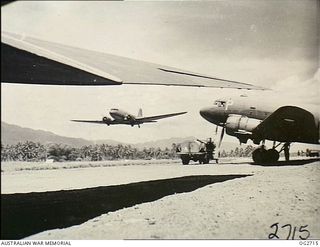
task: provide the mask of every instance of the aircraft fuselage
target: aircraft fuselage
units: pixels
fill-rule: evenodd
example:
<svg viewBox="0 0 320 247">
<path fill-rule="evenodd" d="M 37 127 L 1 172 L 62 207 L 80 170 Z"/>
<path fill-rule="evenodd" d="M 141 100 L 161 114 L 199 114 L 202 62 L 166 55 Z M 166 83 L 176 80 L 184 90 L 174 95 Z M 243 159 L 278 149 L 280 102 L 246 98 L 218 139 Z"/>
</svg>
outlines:
<svg viewBox="0 0 320 247">
<path fill-rule="evenodd" d="M 206 120 L 214 124 L 225 128 L 227 134 L 237 137 L 239 141 L 245 143 L 248 139 L 252 139 L 258 143 L 262 140 L 255 140 L 255 137 L 252 135 L 252 131 L 264 120 L 268 117 L 280 107 L 284 105 L 282 104 L 266 103 L 266 99 L 251 99 L 247 97 L 240 97 L 240 98 L 216 100 L 212 106 L 201 109 L 199 114 Z M 317 144 L 319 143 L 319 113 L 316 109 L 316 105 L 302 108 L 313 115 L 314 128 L 313 133 L 306 138 L 303 138 L 297 135 L 297 138 L 293 137 L 287 140 L 289 142 L 299 142 Z M 270 140 L 283 142 L 283 140 L 275 137 Z"/>
</svg>

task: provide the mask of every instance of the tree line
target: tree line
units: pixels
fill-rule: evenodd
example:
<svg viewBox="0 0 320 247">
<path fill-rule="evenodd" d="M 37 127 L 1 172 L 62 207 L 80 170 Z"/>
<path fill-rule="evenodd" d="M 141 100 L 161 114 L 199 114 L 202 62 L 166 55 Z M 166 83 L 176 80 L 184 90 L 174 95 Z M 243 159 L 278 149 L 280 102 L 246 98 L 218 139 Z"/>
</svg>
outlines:
<svg viewBox="0 0 320 247">
<path fill-rule="evenodd" d="M 48 159 L 61 162 L 66 161 L 96 161 L 109 160 L 132 159 L 130 160 L 139 159 L 173 159 L 178 158 L 176 151 L 176 146 L 174 143 L 171 148 L 159 149 L 161 148 L 144 148 L 141 150 L 129 145 L 124 145 L 120 144 L 116 145 L 101 144 L 91 145 L 86 145 L 79 148 L 61 144 L 55 144 L 43 145 L 43 144 L 30 141 L 20 142 L 14 145 L 1 145 L 1 161 L 45 161 Z M 224 150 L 219 152 L 219 157 L 249 157 L 253 151 L 253 147 L 249 145 L 244 148 L 240 148 L 236 147 L 235 149 L 228 152 Z"/>
<path fill-rule="evenodd" d="M 154 148 L 145 148 L 140 150 L 130 145 L 124 145 L 120 144 L 116 145 L 101 144 L 91 145 L 86 145 L 79 148 L 61 144 L 56 144 L 44 145 L 40 143 L 36 143 L 31 141 L 26 141 L 26 142 L 13 145 L 1 145 L 1 161 L 43 161 L 50 159 L 61 162 L 66 161 L 79 161 L 83 160 L 88 161 L 114 160 L 125 159 L 172 159 L 176 157 L 176 153 L 173 149 L 165 148 L 166 149 Z"/>
<path fill-rule="evenodd" d="M 244 147 L 236 147 L 236 148 L 231 150 L 228 152 L 224 150 L 221 151 L 219 156 L 222 157 L 251 157 L 251 155 L 255 148 L 253 146 L 249 145 L 248 145 L 243 148 Z"/>
</svg>

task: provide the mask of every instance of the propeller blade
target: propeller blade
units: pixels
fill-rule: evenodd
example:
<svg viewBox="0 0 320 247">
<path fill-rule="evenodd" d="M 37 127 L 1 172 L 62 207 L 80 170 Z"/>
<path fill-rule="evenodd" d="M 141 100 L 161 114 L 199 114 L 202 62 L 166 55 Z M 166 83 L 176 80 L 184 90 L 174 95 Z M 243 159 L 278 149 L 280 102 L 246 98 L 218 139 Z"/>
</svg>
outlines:
<svg viewBox="0 0 320 247">
<path fill-rule="evenodd" d="M 218 145 L 220 148 L 224 135 L 225 131 L 225 127 L 223 125 L 223 129 L 222 127 L 219 143 Z"/>
<path fill-rule="evenodd" d="M 215 135 L 217 135 L 218 129 L 219 126 L 217 125 L 216 124 Z"/>
</svg>

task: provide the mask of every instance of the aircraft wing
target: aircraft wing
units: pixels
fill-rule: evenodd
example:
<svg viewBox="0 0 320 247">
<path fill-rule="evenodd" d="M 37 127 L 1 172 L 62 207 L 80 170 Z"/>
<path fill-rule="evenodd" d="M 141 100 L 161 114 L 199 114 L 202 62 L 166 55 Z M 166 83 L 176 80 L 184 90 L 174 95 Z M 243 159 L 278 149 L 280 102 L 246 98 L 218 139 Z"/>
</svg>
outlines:
<svg viewBox="0 0 320 247">
<path fill-rule="evenodd" d="M 298 107 L 292 106 L 284 106 L 279 108 L 258 125 L 252 132 L 253 137 L 261 140 L 265 139 L 269 140 L 273 140 L 281 142 L 298 142 L 318 144 L 319 142 L 319 137 L 318 128 L 313 114 L 308 111 Z"/>
<path fill-rule="evenodd" d="M 175 113 L 160 115 L 155 116 L 145 117 L 136 118 L 135 120 L 141 122 L 139 123 L 153 122 L 157 122 L 154 120 L 158 120 L 161 119 L 175 116 L 180 115 L 187 113 L 188 112 L 178 112 L 180 113 Z"/>
<path fill-rule="evenodd" d="M 76 122 L 87 123 L 102 124 L 106 124 L 106 122 L 99 120 L 101 121 L 97 120 L 72 120 L 70 121 Z"/>
<path fill-rule="evenodd" d="M 217 78 L 209 75 L 205 75 L 165 66 L 122 57 L 108 54 L 69 46 L 2 31 L 1 36 L 1 67 L 2 71 L 1 76 L 1 82 L 12 83 L 39 84 L 64 85 L 85 85 L 89 86 L 98 85 L 119 85 L 123 84 L 154 85 L 191 86 L 202 87 L 227 88 L 250 89 L 266 89 L 249 84 L 236 81 Z"/>
</svg>

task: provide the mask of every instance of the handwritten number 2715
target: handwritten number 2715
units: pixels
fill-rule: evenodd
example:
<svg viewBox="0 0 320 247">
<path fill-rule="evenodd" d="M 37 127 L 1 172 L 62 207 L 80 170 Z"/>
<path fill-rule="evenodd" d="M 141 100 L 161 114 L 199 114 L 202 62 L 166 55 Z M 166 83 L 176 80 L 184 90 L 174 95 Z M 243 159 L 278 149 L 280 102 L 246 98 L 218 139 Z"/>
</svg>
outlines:
<svg viewBox="0 0 320 247">
<path fill-rule="evenodd" d="M 286 224 L 281 226 L 281 229 L 287 228 L 288 230 L 287 240 L 291 239 L 294 240 L 297 231 L 297 227 L 295 225 L 292 229 L 292 225 L 290 224 Z M 300 227 L 298 232 L 300 233 L 299 238 L 302 240 L 306 240 L 310 236 L 310 232 L 306 229 L 308 225 L 300 226 Z M 270 233 L 268 236 L 269 239 L 279 239 L 278 233 L 279 229 L 279 223 L 276 223 L 272 225 L 271 224 L 270 228 L 275 228 L 275 229 L 274 233 Z"/>
</svg>

